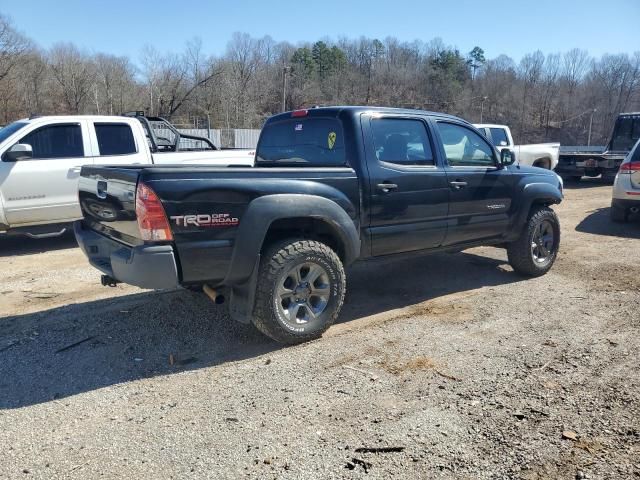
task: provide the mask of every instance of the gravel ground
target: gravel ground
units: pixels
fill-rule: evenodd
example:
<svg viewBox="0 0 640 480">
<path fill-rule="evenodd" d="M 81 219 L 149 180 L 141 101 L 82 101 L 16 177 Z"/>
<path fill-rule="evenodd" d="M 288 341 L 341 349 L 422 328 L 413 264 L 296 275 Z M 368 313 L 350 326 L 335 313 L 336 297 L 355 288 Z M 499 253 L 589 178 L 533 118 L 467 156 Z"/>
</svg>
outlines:
<svg viewBox="0 0 640 480">
<path fill-rule="evenodd" d="M 283 349 L 249 327 L 231 322 L 224 308 L 193 292 L 149 292 L 130 287 L 104 288 L 70 238 L 45 241 L 0 239 L 0 403 L 0 478 L 475 478 L 640 478 L 640 263 L 640 222 L 617 226 L 608 220 L 610 187 L 589 180 L 567 189 L 565 202 L 557 208 L 563 227 L 561 254 L 552 271 L 542 278 L 527 280 L 511 272 L 503 249 L 481 248 L 459 253 L 357 265 L 348 272 L 348 295 L 341 319 L 320 341 Z"/>
</svg>

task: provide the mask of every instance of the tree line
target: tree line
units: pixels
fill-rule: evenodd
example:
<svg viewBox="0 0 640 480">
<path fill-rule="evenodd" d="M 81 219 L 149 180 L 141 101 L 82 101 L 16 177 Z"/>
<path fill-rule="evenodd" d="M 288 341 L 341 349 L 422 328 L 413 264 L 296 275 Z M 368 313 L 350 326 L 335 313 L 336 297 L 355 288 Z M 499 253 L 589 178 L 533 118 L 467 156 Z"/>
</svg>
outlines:
<svg viewBox="0 0 640 480">
<path fill-rule="evenodd" d="M 137 63 L 127 57 L 101 53 L 88 53 L 72 43 L 62 43 L 45 50 L 17 30 L 7 17 L 0 15 L 0 124 L 34 114 L 115 114 L 136 110 L 168 118 L 178 125 L 217 128 L 260 128 L 266 117 L 283 110 L 320 105 L 352 104 L 404 107 L 447 112 L 475 122 L 508 124 L 520 142 L 559 141 L 567 145 L 586 144 L 591 123 L 592 144 L 605 144 L 617 114 L 623 111 L 640 110 L 640 52 L 607 54 L 595 59 L 578 47 L 562 53 L 545 54 L 538 51 L 524 55 L 518 62 L 504 54 L 488 59 L 480 45 L 466 54 L 440 40 L 404 42 L 397 39 L 343 38 L 296 45 L 275 41 L 270 37 L 254 38 L 244 33 L 233 34 L 222 56 L 209 56 L 198 38 L 188 41 L 181 53 L 163 53 L 149 46 L 144 48 Z"/>
</svg>

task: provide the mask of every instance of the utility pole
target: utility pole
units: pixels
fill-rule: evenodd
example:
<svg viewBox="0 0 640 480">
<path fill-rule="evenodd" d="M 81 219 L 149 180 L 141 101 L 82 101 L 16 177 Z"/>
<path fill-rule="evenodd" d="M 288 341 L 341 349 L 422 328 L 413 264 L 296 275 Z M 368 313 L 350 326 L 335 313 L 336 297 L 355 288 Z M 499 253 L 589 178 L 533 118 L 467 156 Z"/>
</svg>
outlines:
<svg viewBox="0 0 640 480">
<path fill-rule="evenodd" d="M 481 102 L 480 122 L 481 124 L 483 121 L 483 115 L 484 107 L 484 103 L 488 98 L 487 96 L 483 96 Z"/>
<path fill-rule="evenodd" d="M 587 146 L 590 146 L 591 140 L 592 131 L 593 117 L 594 115 L 597 111 L 598 110 L 594 108 L 591 113 L 589 127 L 588 133 L 588 137 Z"/>
<path fill-rule="evenodd" d="M 292 68 L 288 66 L 284 66 L 283 69 L 283 77 L 282 98 L 282 112 L 286 111 L 286 98 L 287 80 L 287 76 L 289 73 L 291 69 Z"/>
</svg>

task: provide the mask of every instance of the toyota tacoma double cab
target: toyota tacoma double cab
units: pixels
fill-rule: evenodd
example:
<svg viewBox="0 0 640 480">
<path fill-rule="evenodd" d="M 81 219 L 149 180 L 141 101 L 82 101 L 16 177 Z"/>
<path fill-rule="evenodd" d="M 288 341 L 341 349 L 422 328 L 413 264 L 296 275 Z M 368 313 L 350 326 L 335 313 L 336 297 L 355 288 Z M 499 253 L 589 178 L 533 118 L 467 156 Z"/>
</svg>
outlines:
<svg viewBox="0 0 640 480">
<path fill-rule="evenodd" d="M 103 272 L 103 284 L 127 283 L 149 289 L 202 288 L 214 299 L 228 298 L 231 317 L 254 325 L 266 335 L 282 343 L 296 343 L 317 338 L 336 320 L 346 294 L 346 267 L 358 260 L 400 254 L 460 250 L 481 245 L 504 246 L 514 271 L 533 277 L 546 273 L 555 262 L 560 242 L 560 224 L 550 205 L 562 202 L 562 180 L 550 170 L 513 164 L 513 153 L 505 148 L 499 153 L 484 135 L 464 120 L 448 115 L 412 110 L 365 107 L 324 107 L 278 114 L 266 121 L 257 146 L 254 168 L 169 167 L 153 166 L 85 166 L 81 173 L 78 192 L 84 218 L 73 226 L 79 244 L 93 265 Z"/>
</svg>

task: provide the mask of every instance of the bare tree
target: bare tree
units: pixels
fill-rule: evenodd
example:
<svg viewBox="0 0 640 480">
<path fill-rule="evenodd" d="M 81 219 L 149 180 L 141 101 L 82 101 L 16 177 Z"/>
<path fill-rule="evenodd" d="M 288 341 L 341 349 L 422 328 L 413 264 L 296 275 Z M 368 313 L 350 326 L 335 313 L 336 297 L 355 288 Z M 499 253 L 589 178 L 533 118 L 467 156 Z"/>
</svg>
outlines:
<svg viewBox="0 0 640 480">
<path fill-rule="evenodd" d="M 58 44 L 52 48 L 49 54 L 49 63 L 52 74 L 59 87 L 61 98 L 66 111 L 70 113 L 80 113 L 91 90 L 95 76 L 95 64 L 89 56 L 79 51 L 78 48 L 71 44 Z"/>
<path fill-rule="evenodd" d="M 205 116 L 215 125 L 231 128 L 259 127 L 265 118 L 281 109 L 284 71 L 288 72 L 287 106 L 291 108 L 320 104 L 371 104 L 440 110 L 476 120 L 483 111 L 483 120 L 512 125 L 520 141 L 557 140 L 570 143 L 586 139 L 586 128 L 595 108 L 593 138 L 604 141 L 619 111 L 640 109 L 640 53 L 606 55 L 592 59 L 585 50 L 574 49 L 562 54 L 545 55 L 539 51 L 525 55 L 517 64 L 505 55 L 485 59 L 480 45 L 465 56 L 441 40 L 402 42 L 394 38 L 322 39 L 297 45 L 275 41 L 270 37 L 256 38 L 239 32 L 233 35 L 224 54 L 218 58 L 208 55 L 200 38 L 191 39 L 180 54 L 169 54 L 146 46 L 136 66 L 130 59 L 103 53 L 87 54 L 70 44 L 60 44 L 48 51 L 40 50 L 16 30 L 6 17 L 0 16 L 0 121 L 5 122 L 33 113 L 95 113 L 116 114 L 128 110 L 143 110 L 172 118 L 175 122 L 187 124 Z"/>
<path fill-rule="evenodd" d="M 20 62 L 21 58 L 31 47 L 30 41 L 25 37 L 14 29 L 8 18 L 0 13 L 0 81 L 6 77 L 16 66 Z"/>
</svg>

